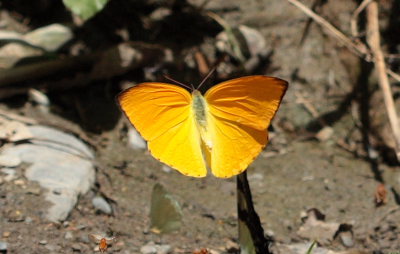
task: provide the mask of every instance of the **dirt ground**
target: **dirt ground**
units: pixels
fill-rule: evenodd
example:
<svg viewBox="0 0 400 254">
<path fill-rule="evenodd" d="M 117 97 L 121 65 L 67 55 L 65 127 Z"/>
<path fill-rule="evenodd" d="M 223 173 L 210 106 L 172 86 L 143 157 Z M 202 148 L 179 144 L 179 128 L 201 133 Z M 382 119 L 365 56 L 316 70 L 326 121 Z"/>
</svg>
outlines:
<svg viewBox="0 0 400 254">
<path fill-rule="evenodd" d="M 265 232 L 274 239 L 275 245 L 310 241 L 299 236 L 297 232 L 303 223 L 301 217 L 308 209 L 315 208 L 326 215 L 325 221 L 351 225 L 354 245 L 348 248 L 337 238 L 321 245 L 336 252 L 351 249 L 363 250 L 367 253 L 397 253 L 400 249 L 400 175 L 398 163 L 394 161 L 391 136 L 382 98 L 372 64 L 366 63 L 350 52 L 295 7 L 286 1 L 270 0 L 229 1 L 215 0 L 207 3 L 202 11 L 214 11 L 232 26 L 244 25 L 257 29 L 266 40 L 268 59 L 250 74 L 265 74 L 289 80 L 289 89 L 272 124 L 270 144 L 247 170 L 256 209 L 261 219 Z M 0 105 L 1 109 L 26 116 L 46 125 L 61 126 L 82 134 L 89 140 L 96 154 L 96 184 L 88 193 L 80 197 L 76 207 L 64 222 L 57 224 L 43 220 L 43 213 L 49 205 L 40 194 L 46 192 L 35 183 L 26 181 L 23 176 L 24 167 L 18 168 L 18 179 L 25 182 L 0 182 L 0 241 L 8 243 L 8 253 L 92 253 L 95 247 L 88 237 L 90 233 L 117 235 L 117 240 L 107 253 L 140 253 L 140 248 L 150 242 L 170 245 L 173 253 L 190 253 L 203 247 L 222 253 L 234 253 L 237 248 L 236 179 L 218 179 L 212 176 L 200 179 L 185 177 L 174 171 L 168 171 L 146 151 L 128 147 L 126 135 L 128 123 L 119 110 L 113 99 L 125 84 L 140 82 L 149 78 L 143 68 L 105 79 L 95 80 L 83 86 L 71 86 L 66 89 L 53 89 L 45 86 L 79 77 L 83 72 L 68 72 L 34 81 L 28 85 L 37 85 L 51 98 L 50 112 L 43 112 L 23 94 L 7 97 Z M 98 50 L 117 42 L 119 33 L 103 33 L 97 32 L 115 26 L 128 31 L 130 41 L 144 41 L 167 47 L 173 52 L 173 61 L 154 67 L 155 63 L 145 68 L 167 68 L 174 79 L 196 84 L 201 78 L 196 69 L 189 67 L 195 51 L 199 48 L 211 61 L 215 59 L 215 35 L 223 30 L 203 15 L 196 16 L 203 1 L 191 0 L 187 7 L 180 9 L 167 1 L 140 3 L 137 11 L 120 10 L 120 17 L 109 15 L 118 8 L 119 1 L 76 33 L 87 49 Z M 160 236 L 149 232 L 149 215 L 151 191 L 155 183 L 161 183 L 181 204 L 183 211 L 183 226 L 180 231 Z M 350 19 L 359 2 L 343 0 L 311 1 L 302 1 L 310 6 L 317 2 L 315 10 L 343 32 L 350 35 Z M 383 43 L 387 52 L 393 54 L 398 53 L 400 40 L 398 30 L 400 5 L 394 0 L 381 1 L 380 8 Z M 26 12 L 4 1 L 0 1 L 1 18 L 11 20 L 21 27 L 13 29 L 28 30 L 48 22 L 62 22 L 64 17 L 48 17 L 49 21 L 37 18 L 41 13 L 32 14 L 29 26 L 22 22 Z M 98 194 L 103 195 L 114 209 L 114 215 L 106 215 L 96 212 L 90 200 Z M 379 183 L 384 183 L 387 190 L 387 203 L 378 207 L 375 202 L 375 193 Z M 161 7 L 165 9 L 178 9 L 174 15 L 151 20 L 150 14 Z M 325 126 L 331 128 L 332 134 L 324 138 L 315 138 Z M 97 38 L 84 38 L 94 31 L 101 35 Z M 397 107 L 399 90 L 397 86 L 393 86 Z M 392 65 L 395 71 L 400 63 L 393 59 Z M 131 18 L 132 26 L 126 25 L 127 17 Z M 153 33 L 147 37 L 146 28 Z M 226 68 L 235 68 L 233 63 Z"/>
</svg>

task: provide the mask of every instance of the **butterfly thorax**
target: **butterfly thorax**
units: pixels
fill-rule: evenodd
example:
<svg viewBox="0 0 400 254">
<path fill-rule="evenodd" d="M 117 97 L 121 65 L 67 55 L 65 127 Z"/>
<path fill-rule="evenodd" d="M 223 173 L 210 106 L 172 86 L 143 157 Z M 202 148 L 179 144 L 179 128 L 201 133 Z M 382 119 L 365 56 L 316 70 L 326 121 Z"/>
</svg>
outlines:
<svg viewBox="0 0 400 254">
<path fill-rule="evenodd" d="M 192 94 L 193 102 L 192 106 L 194 114 L 195 121 L 202 140 L 206 145 L 210 150 L 212 147 L 212 143 L 209 134 L 208 126 L 207 121 L 207 103 L 206 101 L 199 91 L 195 90 L 194 90 Z"/>
</svg>

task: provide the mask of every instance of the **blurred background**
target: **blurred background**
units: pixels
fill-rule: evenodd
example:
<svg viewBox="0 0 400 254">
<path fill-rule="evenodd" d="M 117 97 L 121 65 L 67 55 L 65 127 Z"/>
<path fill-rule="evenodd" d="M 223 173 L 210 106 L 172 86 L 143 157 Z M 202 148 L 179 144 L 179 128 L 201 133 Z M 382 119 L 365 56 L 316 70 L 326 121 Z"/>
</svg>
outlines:
<svg viewBox="0 0 400 254">
<path fill-rule="evenodd" d="M 268 75 L 288 80 L 289 88 L 270 129 L 270 143 L 247 171 L 256 207 L 267 235 L 274 240 L 274 253 L 304 253 L 310 241 L 317 240 L 320 250 L 332 253 L 386 253 L 399 250 L 400 218 L 400 178 L 395 135 L 386 112 L 399 110 L 400 58 L 400 2 L 395 0 L 378 0 L 378 16 L 373 16 L 370 8 L 373 1 L 323 0 L 302 0 L 303 7 L 290 0 L 84 0 L 0 0 L 0 253 L 91 253 L 99 249 L 88 235 L 117 236 L 108 253 L 191 253 L 205 247 L 212 253 L 237 253 L 236 186 L 235 179 L 217 179 L 212 176 L 200 179 L 185 177 L 152 158 L 147 151 L 145 143 L 122 114 L 115 100 L 117 94 L 130 86 L 147 81 L 169 82 L 162 75 L 167 75 L 183 83 L 197 86 L 217 62 L 217 72 L 211 76 L 202 91 L 222 81 L 246 75 Z M 175 215 L 165 219 L 167 224 L 172 220 L 179 226 L 159 236 L 149 229 L 155 222 L 153 207 L 163 207 Z M 373 21 L 378 21 L 385 70 L 376 69 L 376 50 L 368 42 Z M 380 77 L 387 73 L 394 105 L 386 106 Z M 155 204 L 153 186 L 158 183 L 164 186 L 161 204 Z M 335 33 L 329 30 L 329 24 L 338 29 Z M 314 17 L 323 18 L 324 22 L 316 22 Z"/>
</svg>

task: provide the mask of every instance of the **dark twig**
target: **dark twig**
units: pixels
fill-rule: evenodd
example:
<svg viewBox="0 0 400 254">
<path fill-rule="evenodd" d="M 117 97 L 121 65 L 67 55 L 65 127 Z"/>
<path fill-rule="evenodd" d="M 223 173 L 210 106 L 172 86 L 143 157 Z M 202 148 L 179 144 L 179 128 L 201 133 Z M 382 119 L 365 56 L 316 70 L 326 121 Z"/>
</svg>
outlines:
<svg viewBox="0 0 400 254">
<path fill-rule="evenodd" d="M 237 176 L 237 196 L 238 214 L 238 218 L 249 230 L 255 248 L 256 254 L 273 254 L 269 250 L 270 241 L 265 238 L 263 228 L 262 228 L 260 219 L 254 208 L 251 192 L 247 178 L 247 173 L 245 171 Z M 239 228 L 239 234 L 241 232 Z"/>
</svg>

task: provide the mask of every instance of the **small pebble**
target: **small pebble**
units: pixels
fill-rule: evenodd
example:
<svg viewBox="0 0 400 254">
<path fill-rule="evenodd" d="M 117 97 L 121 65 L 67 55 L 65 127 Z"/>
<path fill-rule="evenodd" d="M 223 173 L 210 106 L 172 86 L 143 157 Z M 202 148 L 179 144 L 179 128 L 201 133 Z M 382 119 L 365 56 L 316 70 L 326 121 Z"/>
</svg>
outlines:
<svg viewBox="0 0 400 254">
<path fill-rule="evenodd" d="M 171 246 L 169 245 L 160 245 L 153 243 L 155 242 L 150 242 L 145 245 L 141 247 L 140 252 L 143 254 L 167 254 L 171 252 Z"/>
<path fill-rule="evenodd" d="M 345 247 L 353 247 L 354 245 L 353 237 L 351 233 L 352 232 L 347 231 L 345 232 L 341 232 L 339 235 L 340 238 L 342 243 Z"/>
<path fill-rule="evenodd" d="M 27 224 L 32 223 L 33 219 L 30 217 L 26 217 L 25 219 L 25 223 L 29 223 Z"/>
<path fill-rule="evenodd" d="M 327 126 L 323 128 L 316 134 L 316 138 L 320 141 L 325 141 L 332 137 L 332 136 L 334 133 L 334 131 L 332 127 Z"/>
<path fill-rule="evenodd" d="M 253 173 L 249 175 L 248 178 L 249 181 L 262 181 L 264 178 L 263 174 L 259 173 Z"/>
<path fill-rule="evenodd" d="M 104 198 L 100 197 L 96 197 L 92 199 L 92 203 L 95 208 L 100 211 L 106 214 L 110 214 L 112 213 L 112 209 L 111 207 Z"/>
<path fill-rule="evenodd" d="M 7 253 L 8 246 L 7 242 L 0 241 L 0 252 L 5 253 Z"/>
<path fill-rule="evenodd" d="M 47 244 L 47 240 L 42 240 L 38 242 L 40 243 L 38 244 L 45 245 Z"/>
<path fill-rule="evenodd" d="M 25 219 L 25 217 L 21 211 L 17 210 L 13 211 L 8 214 L 8 220 L 12 222 L 17 222 L 24 221 Z"/>
<path fill-rule="evenodd" d="M 158 246 L 157 250 L 157 254 L 167 254 L 171 252 L 171 246 L 169 245 L 158 245 L 157 248 Z"/>
<path fill-rule="evenodd" d="M 76 243 L 74 243 L 73 245 L 72 243 L 71 249 L 72 247 L 73 251 L 81 251 L 82 250 L 82 246 L 80 244 Z"/>
<path fill-rule="evenodd" d="M 69 240 L 73 239 L 73 233 L 69 231 L 68 230 L 65 234 L 64 238 L 67 240 Z"/>
<path fill-rule="evenodd" d="M 53 244 L 47 244 L 45 248 L 50 251 L 59 253 L 60 249 L 61 251 L 61 246 Z"/>
<path fill-rule="evenodd" d="M 37 196 L 41 194 L 41 190 L 42 190 L 40 186 L 39 185 L 36 185 L 32 186 L 28 186 L 26 190 L 25 189 L 25 193 L 35 195 Z"/>
<path fill-rule="evenodd" d="M 144 254 L 156 254 L 157 252 L 157 248 L 153 245 L 144 245 L 146 246 L 142 246 L 140 250 L 141 253 Z"/>
<path fill-rule="evenodd" d="M 18 156 L 8 155 L 0 155 L 0 166 L 7 167 L 16 167 L 20 165 L 22 161 L 21 160 Z"/>
<path fill-rule="evenodd" d="M 14 181 L 14 184 L 20 186 L 24 186 L 26 184 L 24 180 L 22 179 L 18 179 Z"/>
<path fill-rule="evenodd" d="M 131 148 L 139 150 L 146 149 L 147 145 L 143 138 L 140 135 L 134 128 L 130 128 L 128 131 L 128 141 Z"/>
<path fill-rule="evenodd" d="M 1 172 L 7 175 L 6 176 L 2 178 L 7 182 L 14 181 L 12 180 L 16 179 L 16 173 L 15 169 L 9 168 L 5 168 L 1 169 Z"/>
<path fill-rule="evenodd" d="M 165 165 L 162 165 L 162 171 L 166 173 L 170 173 L 172 170 L 169 166 Z"/>
<path fill-rule="evenodd" d="M 2 236 L 4 237 L 2 238 L 8 238 L 11 234 L 12 233 L 8 231 L 4 231 L 6 232 L 3 232 Z"/>
</svg>

